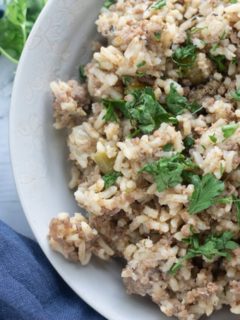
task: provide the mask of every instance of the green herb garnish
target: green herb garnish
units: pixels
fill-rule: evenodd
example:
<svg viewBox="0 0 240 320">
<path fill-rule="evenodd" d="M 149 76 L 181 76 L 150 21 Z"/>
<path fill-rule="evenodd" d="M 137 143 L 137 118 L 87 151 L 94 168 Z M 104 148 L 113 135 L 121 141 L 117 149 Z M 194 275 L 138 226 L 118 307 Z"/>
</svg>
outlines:
<svg viewBox="0 0 240 320">
<path fill-rule="evenodd" d="M 12 0 L 7 2 L 6 9 L 4 15 L 0 20 L 0 53 L 13 62 L 17 63 L 20 57 L 26 41 L 34 23 L 45 4 L 47 0 L 40 0 L 36 1 L 32 0 Z"/>
<path fill-rule="evenodd" d="M 184 170 L 190 170 L 196 167 L 194 163 L 189 159 L 185 158 L 182 154 L 177 154 L 171 157 L 163 157 L 157 161 L 145 165 L 140 171 L 140 173 L 146 172 L 153 176 L 154 181 L 157 185 L 157 189 L 160 193 L 166 189 L 175 187 L 178 184 L 182 183 L 183 180 L 182 175 Z"/>
<path fill-rule="evenodd" d="M 239 126 L 238 124 L 229 124 L 222 127 L 222 129 L 223 135 L 225 139 L 229 138 L 230 137 L 235 133 Z"/>
<path fill-rule="evenodd" d="M 166 4 L 166 0 L 157 0 L 159 1 L 155 1 L 157 2 L 151 6 L 152 9 L 156 9 L 157 10 L 163 8 Z"/>
<path fill-rule="evenodd" d="M 133 79 L 131 76 L 123 76 L 122 79 L 122 81 L 125 87 L 126 86 L 127 87 L 132 83 Z"/>
<path fill-rule="evenodd" d="M 161 32 L 155 32 L 154 35 L 154 37 L 156 41 L 160 41 L 161 39 Z"/>
<path fill-rule="evenodd" d="M 163 147 L 163 151 L 168 152 L 173 151 L 173 144 L 171 143 L 169 143 L 164 146 Z"/>
<path fill-rule="evenodd" d="M 213 135 L 209 135 L 209 137 L 210 141 L 214 143 L 214 145 L 217 141 L 217 139 L 214 133 Z"/>
<path fill-rule="evenodd" d="M 212 260 L 218 257 L 223 257 L 229 260 L 231 256 L 230 252 L 238 248 L 239 244 L 233 240 L 233 233 L 229 231 L 225 231 L 225 232 L 219 235 L 210 234 L 203 243 L 201 243 L 199 234 L 194 234 L 190 237 L 184 240 L 185 243 L 189 245 L 187 252 L 185 256 L 179 259 L 179 261 L 172 266 L 169 272 L 170 274 L 175 275 L 178 270 L 182 267 L 182 263 L 187 260 L 191 259 L 195 257 L 202 257 L 208 260 Z"/>
<path fill-rule="evenodd" d="M 168 111 L 175 115 L 179 115 L 183 113 L 187 110 L 188 110 L 193 113 L 196 113 L 202 109 L 202 108 L 199 104 L 195 102 L 191 103 L 187 100 L 187 98 L 181 95 L 177 92 L 176 88 L 173 83 L 171 83 L 170 90 L 170 91 L 166 98 L 166 103 Z"/>
<path fill-rule="evenodd" d="M 236 101 L 240 101 L 240 89 L 237 89 L 236 91 L 231 94 L 232 99 L 234 99 Z"/>
<path fill-rule="evenodd" d="M 191 43 L 190 43 L 178 48 L 173 52 L 172 59 L 175 64 L 179 67 L 185 69 L 183 68 L 188 68 L 192 66 L 195 62 L 197 57 L 197 50 L 196 46 Z"/>
<path fill-rule="evenodd" d="M 223 55 L 215 55 L 217 56 L 210 54 L 209 57 L 213 63 L 214 63 L 216 67 L 218 72 L 222 73 L 226 73 L 226 72 L 228 68 L 227 60 L 225 56 Z"/>
<path fill-rule="evenodd" d="M 131 120 L 132 126 L 136 129 L 138 133 L 149 134 L 158 128 L 160 124 L 164 122 L 176 124 L 177 122 L 176 118 L 167 113 L 165 109 L 160 105 L 155 96 L 152 88 L 148 87 L 144 87 L 146 88 L 133 90 L 128 94 L 132 96 L 132 100 L 127 102 L 122 100 L 108 100 L 104 99 L 103 102 L 107 110 L 107 112 L 104 118 L 107 121 L 117 121 L 117 110 L 127 119 Z"/>
<path fill-rule="evenodd" d="M 201 180 L 198 185 L 195 186 L 195 189 L 190 198 L 188 210 L 190 214 L 195 214 L 200 212 L 208 208 L 214 204 L 217 197 L 218 196 L 224 191 L 224 183 L 216 178 L 213 174 L 208 174 L 204 176 L 203 176 Z"/>
<path fill-rule="evenodd" d="M 188 152 L 189 148 L 190 150 L 193 145 L 194 147 L 195 142 L 194 138 L 190 135 L 188 137 L 187 135 L 183 141 L 185 148 Z"/>
<path fill-rule="evenodd" d="M 102 101 L 105 108 L 106 108 L 106 112 L 103 118 L 106 122 L 116 122 L 118 121 L 118 117 L 116 111 L 118 109 L 125 105 L 125 101 L 121 100 L 111 100 L 103 99 Z"/>
<path fill-rule="evenodd" d="M 138 63 L 137 62 L 137 66 L 136 64 L 137 68 L 140 68 L 144 66 L 145 64 L 146 66 L 146 61 L 142 61 Z"/>
<path fill-rule="evenodd" d="M 115 184 L 119 176 L 120 178 L 121 174 L 121 173 L 116 171 L 112 171 L 112 172 L 106 174 L 102 177 L 104 181 L 104 185 L 105 189 L 107 189 Z"/>
<path fill-rule="evenodd" d="M 103 6 L 103 7 L 108 9 L 114 4 L 118 1 L 116 0 L 105 0 Z"/>
</svg>

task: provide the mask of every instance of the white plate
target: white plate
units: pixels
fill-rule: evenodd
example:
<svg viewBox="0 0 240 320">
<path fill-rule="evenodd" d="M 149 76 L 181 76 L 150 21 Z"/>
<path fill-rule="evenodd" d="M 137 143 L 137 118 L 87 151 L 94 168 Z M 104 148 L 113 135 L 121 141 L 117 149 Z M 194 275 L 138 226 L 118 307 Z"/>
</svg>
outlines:
<svg viewBox="0 0 240 320">
<path fill-rule="evenodd" d="M 49 0 L 48 4 L 38 20 L 26 46 L 19 64 L 14 87 L 10 119 L 10 144 L 12 161 L 18 192 L 27 218 L 35 236 L 44 252 L 57 271 L 79 296 L 108 319 L 115 320 L 163 320 L 167 318 L 161 314 L 158 308 L 147 299 L 129 296 L 125 292 L 120 276 L 120 267 L 116 262 L 104 263 L 95 259 L 89 266 L 85 267 L 70 263 L 59 255 L 51 251 L 47 243 L 48 223 L 60 211 L 66 211 L 72 213 L 79 210 L 76 205 L 72 194 L 67 187 L 68 178 L 66 144 L 63 134 L 54 130 L 52 126 L 52 100 L 49 88 L 49 83 L 56 78 L 66 80 L 77 74 L 77 69 L 80 63 L 86 63 L 90 58 L 90 48 L 91 40 L 96 36 L 95 20 L 102 4 L 100 0 Z M 211 320 L 238 319 L 228 313 L 222 312 L 212 316 Z"/>
</svg>

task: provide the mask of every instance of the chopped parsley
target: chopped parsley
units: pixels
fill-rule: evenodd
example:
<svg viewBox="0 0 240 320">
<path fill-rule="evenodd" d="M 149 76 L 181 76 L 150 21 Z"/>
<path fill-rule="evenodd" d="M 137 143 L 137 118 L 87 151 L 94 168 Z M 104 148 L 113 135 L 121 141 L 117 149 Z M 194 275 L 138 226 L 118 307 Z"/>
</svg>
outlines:
<svg viewBox="0 0 240 320">
<path fill-rule="evenodd" d="M 127 102 L 122 100 L 103 100 L 104 105 L 107 111 L 104 117 L 104 121 L 117 121 L 117 115 L 116 110 L 123 114 L 124 118 L 130 119 L 133 126 L 137 131 L 137 133 L 149 134 L 159 127 L 162 122 L 168 122 L 176 124 L 177 120 L 169 114 L 166 111 L 159 103 L 156 99 L 152 88 L 148 87 L 142 89 L 136 89 L 131 91 L 132 100 Z"/>
<path fill-rule="evenodd" d="M 214 133 L 213 135 L 209 135 L 209 138 L 211 142 L 215 144 L 217 141 L 217 139 Z"/>
<path fill-rule="evenodd" d="M 125 101 L 121 100 L 111 100 L 103 99 L 103 104 L 106 109 L 106 112 L 103 118 L 106 122 L 117 122 L 118 120 L 118 116 L 116 112 L 117 109 L 124 105 L 125 105 Z"/>
<path fill-rule="evenodd" d="M 222 129 L 223 135 L 225 139 L 229 138 L 230 137 L 235 133 L 239 126 L 238 124 L 229 124 L 222 127 Z"/>
<path fill-rule="evenodd" d="M 184 170 L 190 170 L 196 167 L 194 163 L 189 159 L 185 158 L 182 154 L 177 154 L 171 157 L 163 157 L 157 161 L 145 165 L 140 171 L 140 173 L 144 173 L 144 172 L 148 173 L 153 176 L 154 181 L 157 185 L 157 189 L 160 193 L 166 189 L 175 187 L 178 184 L 182 183 L 183 179 L 182 175 Z"/>
<path fill-rule="evenodd" d="M 188 210 L 190 214 L 195 214 L 200 212 L 208 208 L 214 204 L 217 197 L 218 196 L 223 192 L 224 188 L 224 183 L 216 178 L 213 174 L 208 174 L 204 176 L 203 176 L 201 180 L 200 179 L 199 184 L 195 185 L 195 189 L 191 196 L 189 200 L 189 206 Z"/>
<path fill-rule="evenodd" d="M 173 144 L 171 143 L 166 144 L 163 148 L 163 151 L 168 152 L 173 151 Z"/>
<path fill-rule="evenodd" d="M 103 6 L 105 8 L 109 9 L 112 5 L 116 3 L 117 0 L 105 0 Z"/>
<path fill-rule="evenodd" d="M 233 100 L 234 99 L 236 101 L 240 101 L 240 89 L 238 89 L 234 92 L 233 92 L 231 96 Z"/>
<path fill-rule="evenodd" d="M 115 184 L 119 176 L 120 178 L 121 174 L 121 173 L 116 171 L 112 171 L 112 172 L 106 174 L 102 177 L 104 181 L 104 185 L 105 189 L 107 189 Z"/>
<path fill-rule="evenodd" d="M 122 79 L 122 81 L 125 87 L 126 86 L 127 87 L 132 83 L 133 79 L 131 76 L 123 76 Z"/>
<path fill-rule="evenodd" d="M 195 141 L 191 135 L 188 135 L 188 137 L 187 135 L 183 141 L 185 148 L 188 152 L 189 148 L 190 150 L 193 145 L 194 147 Z"/>
<path fill-rule="evenodd" d="M 163 8 L 165 5 L 166 7 L 166 0 L 159 0 L 155 2 L 151 7 L 151 9 L 156 9 L 157 10 Z"/>
<path fill-rule="evenodd" d="M 191 103 L 187 100 L 187 98 L 181 95 L 177 92 L 176 88 L 173 83 L 171 83 L 170 90 L 170 91 L 166 98 L 166 103 L 168 111 L 175 115 L 179 115 L 188 110 L 193 113 L 195 113 L 201 110 L 202 108 L 199 104 L 195 102 Z"/>
<path fill-rule="evenodd" d="M 173 62 L 179 67 L 183 69 L 191 67 L 195 63 L 197 56 L 197 47 L 191 43 L 189 43 L 185 45 L 176 49 L 173 54 L 172 57 Z"/>
<path fill-rule="evenodd" d="M 87 78 L 85 74 L 84 66 L 82 65 L 80 65 L 79 70 L 79 75 L 80 83 L 85 83 Z"/>
<path fill-rule="evenodd" d="M 226 73 L 227 71 L 228 66 L 226 57 L 223 55 L 214 55 L 210 54 L 209 57 L 211 60 L 215 65 L 218 72 L 222 73 Z"/>
<path fill-rule="evenodd" d="M 223 257 L 229 260 L 231 256 L 230 252 L 238 248 L 239 244 L 233 240 L 233 233 L 229 231 L 226 231 L 221 234 L 217 235 L 211 234 L 201 243 L 199 234 L 194 234 L 190 237 L 183 240 L 190 247 L 188 247 L 186 255 L 179 259 L 179 261 L 174 264 L 171 268 L 169 272 L 170 274 L 175 275 L 177 271 L 181 268 L 184 261 L 189 260 L 195 257 L 202 257 L 208 260 L 212 260 L 218 257 Z"/>
<path fill-rule="evenodd" d="M 154 35 L 154 37 L 156 41 L 160 41 L 161 39 L 161 32 L 155 32 Z"/>
<path fill-rule="evenodd" d="M 146 65 L 146 61 L 142 61 L 138 63 L 137 63 L 136 67 L 137 65 L 137 68 L 140 68 Z"/>
</svg>

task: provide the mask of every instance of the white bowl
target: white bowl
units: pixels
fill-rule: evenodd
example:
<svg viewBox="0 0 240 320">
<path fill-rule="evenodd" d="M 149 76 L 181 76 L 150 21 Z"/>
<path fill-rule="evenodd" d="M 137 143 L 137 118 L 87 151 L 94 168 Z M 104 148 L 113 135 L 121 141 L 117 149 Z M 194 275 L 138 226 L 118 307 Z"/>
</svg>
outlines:
<svg viewBox="0 0 240 320">
<path fill-rule="evenodd" d="M 62 277 L 79 296 L 109 320 L 162 320 L 167 319 L 154 304 L 146 298 L 128 296 L 125 292 L 120 276 L 121 267 L 114 261 L 108 264 L 95 259 L 89 266 L 84 267 L 68 262 L 61 256 L 51 251 L 48 245 L 47 238 L 49 221 L 61 211 L 73 213 L 80 210 L 76 205 L 72 194 L 67 187 L 69 176 L 67 165 L 67 159 L 66 144 L 63 133 L 55 131 L 52 126 L 53 121 L 51 104 L 52 99 L 48 84 L 53 80 L 58 79 L 67 80 L 77 75 L 77 70 L 80 63 L 86 63 L 90 58 L 90 50 L 91 42 L 96 35 L 95 21 L 103 1 L 98 0 L 50 0 L 40 16 L 31 34 L 19 64 L 16 76 L 13 94 L 10 121 L 10 144 L 12 161 L 18 192 L 27 218 L 35 236 L 41 247 L 51 263 Z M 211 320 L 217 319 L 222 320 L 226 319 L 231 320 L 239 318 L 229 315 L 229 311 L 222 311 L 212 316 Z"/>
</svg>

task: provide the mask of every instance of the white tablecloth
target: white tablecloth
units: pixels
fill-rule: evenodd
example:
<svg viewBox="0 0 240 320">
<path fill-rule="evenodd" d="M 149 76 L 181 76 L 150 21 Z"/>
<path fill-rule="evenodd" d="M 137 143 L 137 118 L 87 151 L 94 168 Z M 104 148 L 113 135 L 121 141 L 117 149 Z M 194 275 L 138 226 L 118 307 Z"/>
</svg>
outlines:
<svg viewBox="0 0 240 320">
<path fill-rule="evenodd" d="M 29 237 L 33 237 L 32 233 L 29 227 L 20 204 L 15 185 L 10 162 L 8 124 L 11 95 L 12 87 L 16 66 L 9 62 L 4 58 L 0 56 L 0 219 L 9 225 L 17 231 Z"/>
</svg>

